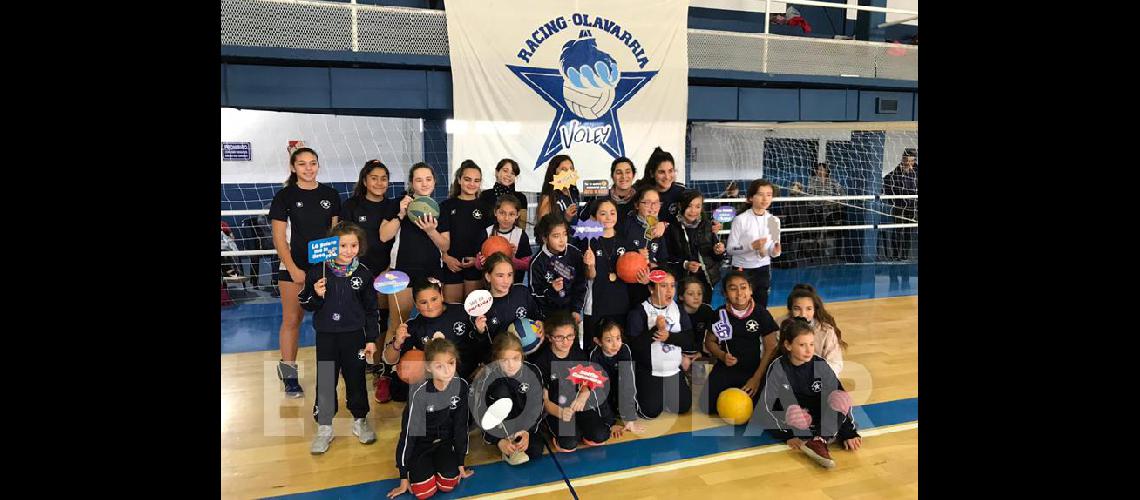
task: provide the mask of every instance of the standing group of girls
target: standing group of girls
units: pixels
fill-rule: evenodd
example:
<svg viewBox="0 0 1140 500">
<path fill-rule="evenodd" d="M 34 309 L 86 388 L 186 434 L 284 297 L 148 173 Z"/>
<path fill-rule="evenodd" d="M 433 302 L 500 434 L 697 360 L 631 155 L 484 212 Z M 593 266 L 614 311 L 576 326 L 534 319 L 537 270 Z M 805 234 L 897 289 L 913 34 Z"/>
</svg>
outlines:
<svg viewBox="0 0 1140 500">
<path fill-rule="evenodd" d="M 721 225 L 704 218 L 702 195 L 677 183 L 673 156 L 659 148 L 652 153 L 641 180 L 634 182 L 637 170 L 630 158 L 616 158 L 611 165 L 612 187 L 606 195 L 583 201 L 575 186 L 554 190 L 553 176 L 575 168 L 571 157 L 559 154 L 548 165 L 538 206 L 534 251 L 526 230 L 526 197 L 513 188 L 520 166 L 508 158 L 496 165 L 494 189 L 480 192 L 482 169 L 472 160 L 463 161 L 438 215 L 411 216 L 408 209 L 415 197 L 432 196 L 436 183 L 435 170 L 421 161 L 408 170 L 406 192 L 387 199 L 390 169 L 377 159 L 364 164 L 351 197 L 342 204 L 337 191 L 316 181 L 319 156 L 309 147 L 291 152 L 289 180 L 270 205 L 274 242 L 281 260 L 280 284 L 283 309 L 279 374 L 288 397 L 303 397 L 296 363 L 298 330 L 305 310 L 312 311 L 317 340 L 317 397 L 313 412 L 319 426 L 310 451 L 324 454 L 334 437 L 331 424 L 337 409 L 337 376 L 346 379 L 346 405 L 354 416 L 353 432 L 364 445 L 377 440 L 365 417 L 369 409 L 365 373 L 369 364 L 388 370 L 412 350 L 423 351 L 426 372 L 415 378 L 377 375 L 377 401 L 406 401 L 396 459 L 402 481 L 389 497 L 410 491 L 420 499 L 451 489 L 474 472 L 463 467 L 471 415 L 478 421 L 494 401 L 509 397 L 514 405 L 502 428 L 483 431 L 484 442 L 496 446 L 511 465 L 538 458 L 545 446 L 553 452 L 569 452 L 643 429 L 638 420 L 690 410 L 694 401 L 691 372 L 697 358 L 714 362 L 697 402 L 702 411 L 715 414 L 717 397 L 728 388 L 741 388 L 762 405 L 755 410 L 781 439 L 827 465 L 827 442 L 837 439 L 850 450 L 860 446 L 848 408 L 833 403 L 846 397 L 837 376 L 842 367 L 842 334 L 811 285 L 798 285 L 787 299 L 788 317 L 778 324 L 767 311 L 770 260 L 782 251 L 768 230 L 773 186 L 762 178 L 751 183 L 747 199 L 752 206 L 734 219 L 727 244 L 719 240 Z M 633 284 L 617 278 L 617 261 L 626 252 L 642 252 L 656 273 L 642 270 Z M 338 235 L 339 257 L 322 264 L 307 264 L 307 241 Z M 391 295 L 377 294 L 372 279 L 389 270 L 400 270 L 413 279 L 409 288 Z M 494 300 L 488 313 L 472 318 L 460 303 L 477 289 L 487 289 Z M 600 222 L 604 233 L 591 241 L 575 238 L 570 225 L 588 218 Z M 536 323 L 538 340 L 526 345 L 510 326 L 523 317 Z M 483 241 L 498 234 L 510 241 L 511 253 L 480 254 Z M 727 303 L 715 312 L 708 303 L 719 281 Z M 583 370 L 595 374 L 595 384 L 580 378 Z M 725 258 L 731 259 L 731 270 L 721 278 Z M 837 418 L 821 409 L 825 397 Z M 732 331 L 730 338 L 713 334 L 718 329 Z"/>
</svg>

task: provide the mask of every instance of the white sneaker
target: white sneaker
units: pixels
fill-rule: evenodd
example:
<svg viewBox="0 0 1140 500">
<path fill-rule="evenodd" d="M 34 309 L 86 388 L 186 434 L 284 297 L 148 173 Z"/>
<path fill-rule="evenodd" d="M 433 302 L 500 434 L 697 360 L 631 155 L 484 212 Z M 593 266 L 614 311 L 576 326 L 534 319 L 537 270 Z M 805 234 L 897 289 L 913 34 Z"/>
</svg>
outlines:
<svg viewBox="0 0 1140 500">
<path fill-rule="evenodd" d="M 529 455 L 522 451 L 517 451 L 509 455 L 503 455 L 503 460 L 509 464 L 515 466 L 523 464 L 529 461 Z"/>
<path fill-rule="evenodd" d="M 317 433 L 311 445 L 311 454 L 317 455 L 325 453 L 328 449 L 330 444 L 334 439 L 333 428 L 331 425 L 318 425 Z"/>
<path fill-rule="evenodd" d="M 374 443 L 377 439 L 375 432 L 365 418 L 354 419 L 353 428 L 353 434 L 359 438 L 359 442 L 363 444 L 369 444 Z"/>
</svg>

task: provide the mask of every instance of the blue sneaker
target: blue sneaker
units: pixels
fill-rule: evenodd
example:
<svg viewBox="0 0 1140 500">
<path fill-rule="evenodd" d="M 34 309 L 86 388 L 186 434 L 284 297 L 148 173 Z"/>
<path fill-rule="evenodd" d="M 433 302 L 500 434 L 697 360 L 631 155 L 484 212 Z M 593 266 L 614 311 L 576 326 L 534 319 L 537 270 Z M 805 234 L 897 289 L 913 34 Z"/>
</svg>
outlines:
<svg viewBox="0 0 1140 500">
<path fill-rule="evenodd" d="M 283 383 L 286 397 L 293 398 L 302 398 L 304 394 L 302 386 L 298 383 L 298 371 L 295 364 L 289 364 L 283 361 L 279 361 L 278 370 L 279 377 Z"/>
</svg>

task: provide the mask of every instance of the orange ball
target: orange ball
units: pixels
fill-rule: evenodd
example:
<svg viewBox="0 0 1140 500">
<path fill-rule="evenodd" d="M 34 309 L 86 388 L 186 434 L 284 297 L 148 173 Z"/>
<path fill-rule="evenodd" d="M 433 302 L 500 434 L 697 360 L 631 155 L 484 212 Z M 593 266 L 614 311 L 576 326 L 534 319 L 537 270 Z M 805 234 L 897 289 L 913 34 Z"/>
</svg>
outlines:
<svg viewBox="0 0 1140 500">
<path fill-rule="evenodd" d="M 627 251 L 618 259 L 616 273 L 625 283 L 637 283 L 637 274 L 643 270 L 648 271 L 648 261 L 640 252 L 634 251 Z"/>
<path fill-rule="evenodd" d="M 413 349 L 403 354 L 396 368 L 397 374 L 401 380 L 410 385 L 416 384 L 424 380 L 426 376 L 426 367 L 424 351 L 417 350 Z"/>
<path fill-rule="evenodd" d="M 481 252 L 484 257 L 489 258 L 495 253 L 498 252 L 504 253 L 507 257 L 513 257 L 512 247 L 509 241 L 504 237 L 497 235 L 491 235 L 483 243 L 481 247 Z"/>
</svg>

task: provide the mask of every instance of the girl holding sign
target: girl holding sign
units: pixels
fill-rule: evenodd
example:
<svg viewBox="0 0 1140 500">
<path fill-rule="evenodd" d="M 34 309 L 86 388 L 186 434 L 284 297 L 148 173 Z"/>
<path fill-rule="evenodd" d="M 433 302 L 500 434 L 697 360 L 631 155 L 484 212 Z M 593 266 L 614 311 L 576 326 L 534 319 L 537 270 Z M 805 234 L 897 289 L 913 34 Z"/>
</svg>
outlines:
<svg viewBox="0 0 1140 500">
<path fill-rule="evenodd" d="M 775 187 L 767 179 L 756 179 L 751 183 L 747 192 L 747 201 L 751 204 L 751 208 L 739 214 L 733 220 L 727 245 L 727 252 L 732 258 L 732 266 L 743 273 L 748 277 L 753 296 L 759 308 L 763 309 L 767 307 L 771 276 L 770 265 L 771 259 L 781 254 L 780 243 L 771 228 L 778 227 L 778 219 L 766 209 L 771 205 Z"/>
<path fill-rule="evenodd" d="M 366 162 L 360 172 L 352 194 L 344 203 L 340 216 L 341 221 L 352 222 L 363 229 L 366 235 L 365 242 L 366 252 L 359 257 L 361 264 L 365 265 L 374 276 L 380 276 L 390 266 L 392 241 L 381 241 L 380 227 L 383 222 L 396 220 L 399 208 L 397 199 L 386 199 L 390 176 L 389 168 L 379 160 L 374 159 Z M 379 309 L 379 328 L 382 333 L 387 331 L 389 318 L 388 297 L 377 292 Z M 385 379 L 380 374 L 385 367 L 379 363 L 372 367 L 377 373 L 376 381 L 379 385 Z M 377 401 L 386 402 L 387 387 L 377 387 Z"/>
<path fill-rule="evenodd" d="M 578 331 L 577 322 L 567 310 L 551 311 L 546 318 L 545 326 L 549 343 L 547 348 L 541 349 L 531 358 L 532 363 L 542 372 L 544 386 L 543 399 L 546 412 L 545 425 L 553 438 L 554 451 L 570 452 L 575 450 L 581 441 L 590 446 L 605 443 L 611 436 L 611 426 L 617 421 L 606 399 L 607 395 L 596 393 L 598 387 L 593 384 L 582 382 L 575 375 L 579 372 L 596 380 L 599 374 L 605 377 L 604 385 L 612 386 L 604 369 L 589 362 L 587 353 L 579 347 L 576 338 Z"/>
<path fill-rule="evenodd" d="M 299 382 L 296 361 L 300 328 L 304 315 L 298 297 L 305 283 L 307 271 L 310 267 L 307 250 L 309 241 L 320 239 L 339 221 L 341 202 L 339 193 L 332 187 L 316 182 L 319 167 L 317 153 L 310 148 L 297 148 L 290 155 L 290 174 L 283 188 L 274 195 L 269 212 L 272 228 L 274 247 L 281 262 L 278 280 L 283 315 L 279 335 L 281 358 L 278 367 L 278 376 L 282 380 L 287 398 L 303 398 L 303 390 Z"/>
<path fill-rule="evenodd" d="M 556 155 L 550 161 L 544 177 L 540 196 L 537 216 L 539 220 L 547 214 L 555 212 L 562 216 L 568 223 L 577 220 L 578 203 L 582 200 L 576 185 L 556 189 L 553 183 L 557 174 L 575 170 L 573 160 L 567 155 Z"/>
<path fill-rule="evenodd" d="M 702 217 L 704 197 L 698 190 L 686 190 L 681 197 L 678 205 L 682 208 L 678 222 L 669 226 L 666 232 L 665 241 L 670 264 L 678 276 L 695 278 L 703 284 L 705 297 L 712 297 L 712 286 L 719 281 L 722 263 L 725 253 L 725 245 L 719 241 L 712 223 Z"/>
<path fill-rule="evenodd" d="M 487 236 L 486 228 L 494 224 L 493 208 L 478 197 L 482 179 L 481 168 L 473 160 L 464 160 L 455 174 L 448 199 L 441 203 L 438 231 L 449 242 L 442 257 L 444 265 L 443 278 L 445 299 L 450 302 L 459 302 L 474 290 L 481 288 L 481 273 L 476 267 L 476 255 Z"/>
<path fill-rule="evenodd" d="M 596 259 L 592 252 L 584 253 L 568 243 L 569 225 L 561 215 L 556 213 L 550 213 L 541 218 L 536 228 L 536 233 L 544 243 L 540 252 L 532 259 L 528 275 L 531 291 L 543 311 L 544 317 L 552 311 L 560 309 L 569 309 L 573 314 L 576 321 L 580 321 L 587 289 L 587 280 L 591 278 Z"/>
<path fill-rule="evenodd" d="M 692 323 L 687 313 L 673 300 L 676 288 L 676 279 L 669 271 L 657 270 L 651 273 L 650 298 L 628 313 L 628 331 L 635 364 L 638 404 L 646 418 L 655 418 L 663 411 L 679 414 L 689 412 L 692 402 L 691 387 L 681 372 L 688 369 L 690 360 L 682 355 L 684 350 L 695 351 Z"/>
<path fill-rule="evenodd" d="M 666 265 L 668 261 L 668 253 L 663 238 L 669 224 L 657 219 L 661 206 L 660 194 L 651 186 L 638 188 L 634 201 L 636 211 L 631 217 L 627 219 L 624 226 L 618 228 L 618 233 L 630 240 L 635 246 L 637 250 L 642 252 L 650 262 L 650 266 L 654 268 Z"/>
<path fill-rule="evenodd" d="M 763 375 L 776 350 L 778 328 L 770 313 L 759 306 L 754 298 L 748 278 L 743 272 L 733 270 L 724 278 L 723 285 L 726 302 L 718 311 L 719 321 L 711 327 L 714 334 L 706 337 L 705 347 L 717 361 L 709 375 L 701 402 L 709 414 L 715 414 L 717 398 L 724 389 L 739 387 L 756 400 Z"/>
<path fill-rule="evenodd" d="M 525 318 L 538 321 L 541 326 L 542 310 L 527 286 L 514 283 L 514 271 L 511 258 L 501 253 L 494 253 L 484 264 L 484 275 L 493 300 L 490 310 L 486 313 L 488 338 L 495 338 L 499 333 L 506 332 L 516 319 Z M 527 348 L 525 354 L 530 355 L 542 345 L 542 333 L 540 328 L 537 332 L 539 342 Z"/>
<path fill-rule="evenodd" d="M 354 417 L 353 432 L 362 444 L 370 444 L 376 441 L 376 435 L 365 418 L 369 410 L 366 387 L 365 358 L 371 358 L 376 351 L 379 334 L 376 294 L 371 285 L 373 281 L 373 274 L 357 257 L 367 250 L 366 235 L 360 227 L 345 221 L 337 224 L 328 234 L 339 238 L 339 250 L 336 258 L 319 265 L 309 269 L 304 288 L 299 295 L 299 302 L 304 309 L 313 312 L 313 326 L 316 331 L 317 391 L 314 412 L 318 425 L 317 433 L 311 446 L 311 454 L 324 454 L 333 439 L 332 421 L 337 409 L 336 385 L 339 375 L 345 378 L 347 406 Z"/>
<path fill-rule="evenodd" d="M 401 198 L 398 211 L 395 218 L 387 221 L 381 226 L 381 241 L 388 241 L 394 238 L 391 267 L 399 270 L 414 278 L 429 278 L 441 279 L 443 274 L 442 257 L 449 247 L 449 240 L 438 231 L 439 219 L 428 212 L 419 217 L 409 216 L 408 209 L 415 197 L 430 197 L 435 188 L 435 180 L 433 168 L 422 161 L 412 166 L 407 178 L 410 188 Z M 396 325 L 405 322 L 412 306 L 412 294 L 409 289 L 390 296 L 390 307 L 398 310 L 398 317 L 393 319 Z"/>
<path fill-rule="evenodd" d="M 469 381 L 479 362 L 489 350 L 490 346 L 486 336 L 487 320 L 483 315 L 473 320 L 466 312 L 462 304 L 444 302 L 441 283 L 433 278 L 421 279 L 414 280 L 411 288 L 419 315 L 408 322 L 400 324 L 395 333 L 395 337 L 384 346 L 383 361 L 390 364 L 397 364 L 404 353 L 412 349 L 425 350 L 429 342 L 436 338 L 445 338 L 452 342 L 459 350 L 459 365 L 457 371 L 458 376 Z"/>
</svg>

